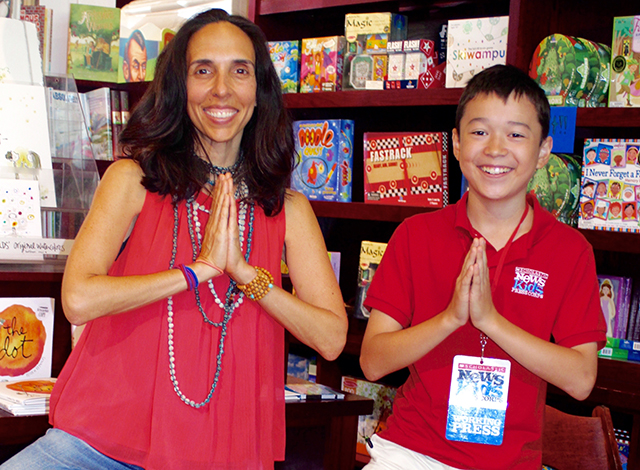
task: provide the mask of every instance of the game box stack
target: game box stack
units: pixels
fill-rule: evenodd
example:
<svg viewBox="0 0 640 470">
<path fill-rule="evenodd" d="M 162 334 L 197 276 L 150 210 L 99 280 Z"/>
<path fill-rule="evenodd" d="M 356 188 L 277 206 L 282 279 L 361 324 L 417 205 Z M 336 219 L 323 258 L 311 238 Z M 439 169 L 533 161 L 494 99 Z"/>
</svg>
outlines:
<svg viewBox="0 0 640 470">
<path fill-rule="evenodd" d="M 638 204 L 640 200 L 640 166 L 638 162 L 638 155 L 640 148 L 640 140 L 610 139 L 585 139 L 581 184 L 579 228 L 634 233 L 640 232 L 638 221 Z"/>
<path fill-rule="evenodd" d="M 406 132 L 372 133 L 364 133 L 364 202 L 374 204 L 387 204 L 442 208 L 448 204 L 448 136 L 446 132 Z"/>
<path fill-rule="evenodd" d="M 295 144 L 295 156 L 296 164 L 292 177 L 292 188 L 306 195 L 309 200 L 341 202 L 351 202 L 352 194 L 353 150 L 354 122 L 350 120 L 314 120 L 310 121 L 295 121 L 293 125 Z"/>
</svg>

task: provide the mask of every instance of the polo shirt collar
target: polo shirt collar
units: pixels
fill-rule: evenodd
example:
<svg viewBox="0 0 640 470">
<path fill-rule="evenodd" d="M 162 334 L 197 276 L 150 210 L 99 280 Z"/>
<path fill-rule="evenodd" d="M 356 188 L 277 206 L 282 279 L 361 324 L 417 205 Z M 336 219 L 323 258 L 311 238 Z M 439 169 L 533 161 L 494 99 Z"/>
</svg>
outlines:
<svg viewBox="0 0 640 470">
<path fill-rule="evenodd" d="M 539 242 L 551 229 L 556 221 L 555 217 L 546 210 L 542 208 L 534 194 L 528 193 L 526 197 L 528 204 L 533 207 L 533 213 L 534 217 L 532 227 L 528 233 L 514 241 L 514 243 L 510 249 L 512 251 L 507 258 L 511 259 L 515 256 L 519 257 L 526 256 L 526 252 L 535 244 Z M 471 225 L 467 213 L 468 190 L 456 205 L 455 212 L 455 229 L 464 235 L 467 240 L 471 240 L 475 237 L 479 237 L 483 236 Z M 494 247 L 490 247 L 491 252 L 496 253 Z M 488 264 L 492 264 L 490 260 Z"/>
</svg>

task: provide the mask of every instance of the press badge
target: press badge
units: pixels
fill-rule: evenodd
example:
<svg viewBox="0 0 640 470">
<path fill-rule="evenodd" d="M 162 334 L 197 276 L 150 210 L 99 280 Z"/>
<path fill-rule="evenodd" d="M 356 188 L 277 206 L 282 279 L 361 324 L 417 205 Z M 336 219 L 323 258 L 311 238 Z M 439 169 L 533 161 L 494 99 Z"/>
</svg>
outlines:
<svg viewBox="0 0 640 470">
<path fill-rule="evenodd" d="M 454 357 L 449 400 L 446 434 L 447 440 L 496 445 L 501 445 L 503 441 L 504 427 L 506 413 L 511 363 L 507 360 L 458 355 Z"/>
</svg>

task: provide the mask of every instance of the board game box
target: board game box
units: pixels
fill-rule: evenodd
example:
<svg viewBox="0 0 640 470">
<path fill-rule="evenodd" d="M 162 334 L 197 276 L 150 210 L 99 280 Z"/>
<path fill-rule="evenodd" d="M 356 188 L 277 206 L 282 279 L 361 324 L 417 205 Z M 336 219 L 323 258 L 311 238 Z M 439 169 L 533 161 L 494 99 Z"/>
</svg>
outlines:
<svg viewBox="0 0 640 470">
<path fill-rule="evenodd" d="M 609 94 L 609 107 L 640 107 L 640 15 L 635 16 L 615 17 L 613 23 L 613 32 L 611 54 L 611 72 Z"/>
<path fill-rule="evenodd" d="M 476 73 L 493 65 L 506 63 L 506 53 L 508 33 L 508 16 L 495 17 L 449 20 L 447 30 L 448 39 L 447 46 L 446 88 L 464 87 L 469 79 Z"/>
<path fill-rule="evenodd" d="M 444 132 L 393 132 L 389 133 L 364 133 L 364 199 L 365 203 L 403 205 L 440 208 L 446 206 L 448 202 L 448 134 Z"/>
<path fill-rule="evenodd" d="M 636 233 L 640 232 L 638 220 L 638 205 L 640 201 L 640 165 L 638 161 L 638 154 L 640 150 L 640 140 L 610 139 L 585 139 L 582 172 L 580 198 L 580 213 L 578 223 L 578 227 L 582 229 L 589 229 Z"/>
<path fill-rule="evenodd" d="M 269 52 L 276 71 L 280 79 L 283 93 L 298 93 L 299 83 L 300 53 L 300 43 L 297 39 L 290 41 L 272 41 L 268 42 Z"/>
<path fill-rule="evenodd" d="M 344 202 L 351 202 L 352 192 L 353 150 L 354 122 L 350 120 L 312 120 L 310 121 L 297 121 L 293 123 L 294 132 L 296 165 L 292 177 L 292 188 L 306 195 L 309 200 Z"/>
<path fill-rule="evenodd" d="M 300 84 L 300 93 L 309 93 L 329 91 L 340 91 L 342 87 L 345 40 L 344 36 L 329 36 L 331 37 L 310 38 L 302 39 L 301 45 Z"/>
</svg>

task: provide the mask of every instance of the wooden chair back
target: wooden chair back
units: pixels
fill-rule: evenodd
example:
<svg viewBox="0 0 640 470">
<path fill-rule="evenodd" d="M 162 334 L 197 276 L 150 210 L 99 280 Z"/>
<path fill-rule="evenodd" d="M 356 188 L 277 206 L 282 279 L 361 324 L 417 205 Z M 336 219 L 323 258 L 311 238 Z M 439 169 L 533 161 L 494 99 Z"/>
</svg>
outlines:
<svg viewBox="0 0 640 470">
<path fill-rule="evenodd" d="M 545 411 L 543 434 L 542 463 L 556 470 L 621 470 L 622 466 L 615 438 L 613 426 L 609 409 L 604 406 L 597 406 L 592 413 L 592 417 L 580 416 L 568 414 L 547 405 Z"/>
</svg>

